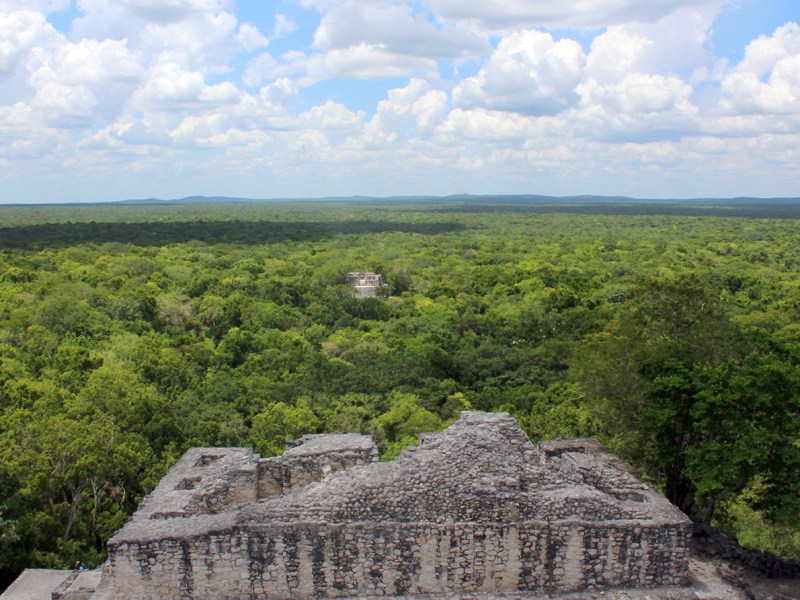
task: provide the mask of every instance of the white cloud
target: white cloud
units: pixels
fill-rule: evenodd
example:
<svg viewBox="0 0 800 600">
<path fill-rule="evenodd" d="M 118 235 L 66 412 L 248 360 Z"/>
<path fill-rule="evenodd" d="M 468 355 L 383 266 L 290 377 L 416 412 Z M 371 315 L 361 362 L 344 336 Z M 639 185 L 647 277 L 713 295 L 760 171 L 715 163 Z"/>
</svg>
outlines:
<svg viewBox="0 0 800 600">
<path fill-rule="evenodd" d="M 484 37 L 467 30 L 451 27 L 436 26 L 428 20 L 424 14 L 413 14 L 409 6 L 402 4 L 362 3 L 345 1 L 338 7 L 325 14 L 314 36 L 314 46 L 323 50 L 330 50 L 364 46 L 380 49 L 383 53 L 430 58 L 455 57 L 466 57 L 487 51 L 489 47 Z"/>
<path fill-rule="evenodd" d="M 187 71 L 172 62 L 157 66 L 153 69 L 145 84 L 136 91 L 129 102 L 133 111 L 160 110 L 170 110 L 178 108 L 197 102 L 205 84 L 202 74 L 195 71 Z"/>
<path fill-rule="evenodd" d="M 696 134 L 702 127 L 697 118 L 697 109 L 690 100 L 693 88 L 678 77 L 637 73 L 631 73 L 620 82 L 601 85 L 591 79 L 577 89 L 581 95 L 581 107 L 573 117 L 572 134 L 587 139 L 614 143 L 625 142 L 647 143 L 664 139 L 677 140 L 686 135 Z"/>
<path fill-rule="evenodd" d="M 590 106 L 601 105 L 608 113 L 629 116 L 645 113 L 661 113 L 677 108 L 689 112 L 689 99 L 694 89 L 678 77 L 637 73 L 628 74 L 620 83 L 603 86 L 598 85 L 596 81 L 590 81 L 579 89 L 584 104 Z"/>
<path fill-rule="evenodd" d="M 297 29 L 297 23 L 292 19 L 281 13 L 277 13 L 275 16 L 275 21 L 273 31 L 273 37 L 280 39 L 296 31 Z"/>
<path fill-rule="evenodd" d="M 269 41 L 255 26 L 247 23 L 244 23 L 239 26 L 239 31 L 237 35 L 237 39 L 241 44 L 244 49 L 248 52 L 252 52 L 268 45 Z"/>
<path fill-rule="evenodd" d="M 768 75 L 778 63 L 787 58 L 800 55 L 800 26 L 794 22 L 789 22 L 779 28 L 771 35 L 761 35 L 746 46 L 744 59 L 732 71 L 737 72 L 743 72 L 752 73 L 760 77 Z"/>
<path fill-rule="evenodd" d="M 480 27 L 491 30 L 516 30 L 529 27 L 598 28 L 614 24 L 655 21 L 681 8 L 699 8 L 704 6 L 719 7 L 727 0 L 608 0 L 575 0 L 568 2 L 554 2 L 550 0 L 427 0 L 436 13 L 445 19 L 469 23 L 474 27 Z"/>
<path fill-rule="evenodd" d="M 247 65 L 244 73 L 242 79 L 245 84 L 249 86 L 256 86 L 272 79 L 277 73 L 280 68 L 280 64 L 269 52 L 264 52 L 252 59 Z"/>
<path fill-rule="evenodd" d="M 262 87 L 259 92 L 259 98 L 263 101 L 270 105 L 281 105 L 291 98 L 295 97 L 298 92 L 298 86 L 294 81 L 288 78 L 279 78 L 266 86 Z"/>
<path fill-rule="evenodd" d="M 123 154 L 140 154 L 148 151 L 148 147 L 162 146 L 172 143 L 163 127 L 150 118 L 136 119 L 127 117 L 120 119 L 97 132 L 84 138 L 78 146 L 83 151 L 104 151 L 111 150 Z"/>
<path fill-rule="evenodd" d="M 149 21 L 162 22 L 169 22 L 183 19 L 190 13 L 211 13 L 221 11 L 228 8 L 231 3 L 224 0 L 114 0 L 116 4 L 125 7 L 133 14 L 144 18 Z"/>
<path fill-rule="evenodd" d="M 516 145 L 522 143 L 531 136 L 542 134 L 543 119 L 536 119 L 517 113 L 483 109 L 479 108 L 466 110 L 457 108 L 449 112 L 446 119 L 437 129 L 437 138 L 439 143 L 446 145 L 457 145 L 466 141 L 494 144 L 498 143 Z"/>
<path fill-rule="evenodd" d="M 587 74 L 593 79 L 599 82 L 616 82 L 622 80 L 631 72 L 639 72 L 650 69 L 646 63 L 646 55 L 652 53 L 653 41 L 642 35 L 635 34 L 622 27 L 613 27 L 594 39 L 587 60 Z"/>
<path fill-rule="evenodd" d="M 487 63 L 475 76 L 464 80 L 452 91 L 455 104 L 466 107 L 479 106 L 528 114 L 553 114 L 577 103 L 578 99 L 575 89 L 582 79 L 586 58 L 579 44 L 566 39 L 556 42 L 549 33 L 532 30 L 514 33 L 504 37 Z"/>
<path fill-rule="evenodd" d="M 0 63 L 3 75 L 12 76 L 5 97 L 13 102 L 4 109 L 4 118 L 17 125 L 5 128 L 0 133 L 0 142 L 13 150 L 23 148 L 23 155 L 39 152 L 50 152 L 57 148 L 54 139 L 65 142 L 58 130 L 81 130 L 92 126 L 105 115 L 116 112 L 112 104 L 121 102 L 133 88 L 143 72 L 124 41 L 83 39 L 73 43 L 54 30 L 41 13 L 26 11 L 9 14 L 0 19 Z"/>
<path fill-rule="evenodd" d="M 230 130 L 226 117 L 220 114 L 214 114 L 210 115 L 197 116 L 191 115 L 183 119 L 179 125 L 170 132 L 170 137 L 179 143 L 186 145 L 197 145 L 201 146 L 216 145 L 214 140 L 219 140 L 223 133 Z"/>
<path fill-rule="evenodd" d="M 723 106 L 728 112 L 750 114 L 793 114 L 800 117 L 800 27 L 795 23 L 789 23 L 777 29 L 772 36 L 762 36 L 752 42 L 747 47 L 744 59 L 723 78 L 721 86 L 724 97 Z"/>
<path fill-rule="evenodd" d="M 417 137 L 427 137 L 446 116 L 447 108 L 447 95 L 442 91 L 433 89 L 423 79 L 412 79 L 406 87 L 389 90 L 386 98 L 378 103 L 376 114 L 365 126 L 362 141 L 368 147 L 396 145 Z"/>
<path fill-rule="evenodd" d="M 269 58 L 260 58 L 248 68 L 247 81 L 261 81 L 276 76 L 295 76 L 302 85 L 308 85 L 331 78 L 368 79 L 379 79 L 401 77 L 416 74 L 425 74 L 429 76 L 437 72 L 439 63 L 434 59 L 421 56 L 405 56 L 387 52 L 383 48 L 361 44 L 356 46 L 331 50 L 326 52 L 309 54 L 301 52 L 289 52 L 281 56 L 281 61 L 275 65 Z"/>
<path fill-rule="evenodd" d="M 118 173 L 138 172 L 137 179 L 183 185 L 177 174 L 220 186 L 210 174 L 233 177 L 224 185 L 263 181 L 265 172 L 293 193 L 343 193 L 376 192 L 381 185 L 389 194 L 421 185 L 427 191 L 520 191 L 538 183 L 564 193 L 674 190 L 701 177 L 711 163 L 717 180 L 732 187 L 745 173 L 772 177 L 780 165 L 792 170 L 800 157 L 800 28 L 792 22 L 749 43 L 742 62 L 732 67 L 711 53 L 710 35 L 721 0 L 578 0 L 568 3 L 531 0 L 300 0 L 317 12 L 275 13 L 272 31 L 238 19 L 234 0 L 78 0 L 79 16 L 64 35 L 49 24 L 43 11 L 66 7 L 60 0 L 0 1 L 0 7 L 29 7 L 0 16 L 0 159 L 3 165 L 23 165 L 69 180 L 77 176 L 116 183 Z M 558 35 L 540 30 L 544 27 L 599 27 L 581 34 L 586 51 L 563 30 Z M 405 83 L 386 85 L 385 78 L 402 78 Z"/>
<path fill-rule="evenodd" d="M 335 77 L 374 79 L 419 75 L 433 76 L 437 73 L 439 59 L 453 59 L 462 60 L 477 56 L 490 50 L 486 36 L 461 27 L 437 22 L 425 13 L 416 12 L 410 4 L 405 2 L 350 0 L 331 2 L 324 0 L 304 3 L 309 6 L 314 5 L 323 15 L 315 32 L 312 45 L 316 52 L 289 51 L 280 57 L 280 66 L 274 66 L 267 58 L 253 63 L 248 74 L 249 81 L 258 81 L 257 71 L 264 71 L 262 62 L 266 62 L 271 75 L 290 75 L 300 77 L 305 85 Z M 262 75 L 261 81 L 270 78 Z"/>
<path fill-rule="evenodd" d="M 0 13 L 10 13 L 18 11 L 23 11 L 40 12 L 46 14 L 67 9 L 71 5 L 71 0 L 0 0 Z"/>
<path fill-rule="evenodd" d="M 234 104 L 240 99 L 240 92 L 231 82 L 224 82 L 214 85 L 207 85 L 201 72 L 186 70 L 174 63 L 167 62 L 154 66 L 145 82 L 131 96 L 128 105 L 129 111 L 178 111 L 211 109 L 219 104 Z"/>
<path fill-rule="evenodd" d="M 82 39 L 76 43 L 68 44 L 55 57 L 55 68 L 61 81 L 69 85 L 96 84 L 106 85 L 113 82 L 129 83 L 138 81 L 144 74 L 144 70 L 133 53 L 127 47 L 127 41 Z"/>
<path fill-rule="evenodd" d="M 22 60 L 28 57 L 32 49 L 37 48 L 45 49 L 60 43 L 63 38 L 52 27 L 46 20 L 43 14 L 32 11 L 17 11 L 4 14 L 0 13 L 0 80 L 10 76 Z"/>
<path fill-rule="evenodd" d="M 299 116 L 300 120 L 306 128 L 330 130 L 349 130 L 354 131 L 363 124 L 364 112 L 354 112 L 343 105 L 329 100 L 325 104 L 317 106 Z"/>
<path fill-rule="evenodd" d="M 690 3 L 655 21 L 626 23 L 623 27 L 628 34 L 645 38 L 650 42 L 647 47 L 640 50 L 639 69 L 647 71 L 674 72 L 683 71 L 690 73 L 699 66 L 705 65 L 714 59 L 708 48 L 713 31 L 713 24 L 718 12 L 718 3 Z"/>
<path fill-rule="evenodd" d="M 260 41 L 253 31 L 246 25 L 241 29 L 235 15 L 224 7 L 229 3 L 207 0 L 170 0 L 162 5 L 158 0 L 130 1 L 126 4 L 110 0 L 80 0 L 79 5 L 83 14 L 72 22 L 70 38 L 103 40 L 108 39 L 127 40 L 129 48 L 136 51 L 142 62 L 147 63 L 159 55 L 169 51 L 174 61 L 203 72 L 224 72 L 230 69 L 230 62 L 243 48 L 243 44 L 252 45 Z M 156 14 L 150 14 L 151 10 L 157 12 L 164 10 L 164 18 Z"/>
<path fill-rule="evenodd" d="M 168 52 L 171 60 L 205 73 L 223 73 L 229 70 L 231 58 L 241 45 L 236 38 L 238 32 L 237 19 L 230 13 L 224 11 L 216 13 L 204 13 L 184 20 L 164 24 L 158 23 L 148 23 L 142 31 L 138 46 L 142 52 L 149 56 L 157 56 Z"/>
<path fill-rule="evenodd" d="M 35 114 L 34 108 L 29 105 L 19 103 L 12 106 L 0 106 L 0 156 L 8 158 L 29 159 L 27 160 L 40 159 L 52 151 L 65 141 L 66 134 L 64 130 L 46 127 L 39 121 L 40 115 Z M 12 171 L 7 170 L 6 174 L 11 175 Z"/>
<path fill-rule="evenodd" d="M 94 119 L 94 111 L 97 101 L 91 91 L 81 86 L 65 86 L 53 81 L 47 81 L 39 86 L 35 98 L 31 101 L 30 106 L 41 115 L 41 122 L 48 126 L 60 128 L 74 128 L 85 127 L 91 124 Z"/>
</svg>

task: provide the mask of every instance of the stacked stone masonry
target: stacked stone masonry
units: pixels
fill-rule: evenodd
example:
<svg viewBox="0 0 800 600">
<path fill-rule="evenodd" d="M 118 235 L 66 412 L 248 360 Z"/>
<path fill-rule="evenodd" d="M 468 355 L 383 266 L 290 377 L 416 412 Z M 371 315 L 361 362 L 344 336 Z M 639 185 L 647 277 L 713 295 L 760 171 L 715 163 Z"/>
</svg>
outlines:
<svg viewBox="0 0 800 600">
<path fill-rule="evenodd" d="M 375 298 L 378 294 L 378 290 L 384 286 L 381 274 L 369 272 L 349 272 L 346 277 L 346 282 L 353 287 L 357 298 Z"/>
<path fill-rule="evenodd" d="M 181 458 L 124 528 L 108 543 L 109 557 L 93 600 L 153 600 L 169 598 L 214 600 L 447 595 L 470 594 L 476 596 L 524 592 L 548 594 L 614 588 L 649 588 L 687 584 L 691 521 L 594 440 L 562 440 L 533 445 L 509 414 L 466 413 L 443 433 L 422 435 L 420 446 L 409 448 L 392 462 L 377 462 L 378 452 L 370 437 L 352 434 L 308 436 L 294 442 L 283 456 L 263 459 L 243 448 L 193 448 Z"/>
</svg>

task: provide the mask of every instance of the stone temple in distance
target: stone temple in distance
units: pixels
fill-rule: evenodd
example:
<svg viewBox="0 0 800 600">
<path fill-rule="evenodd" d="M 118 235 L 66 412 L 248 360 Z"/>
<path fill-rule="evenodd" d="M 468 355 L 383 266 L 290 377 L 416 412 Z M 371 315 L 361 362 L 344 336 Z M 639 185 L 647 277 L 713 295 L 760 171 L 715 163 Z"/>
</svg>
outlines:
<svg viewBox="0 0 800 600">
<path fill-rule="evenodd" d="M 689 519 L 594 440 L 557 440 L 534 445 L 510 415 L 468 412 L 442 433 L 421 435 L 421 446 L 408 448 L 393 462 L 378 462 L 378 450 L 370 437 L 356 434 L 306 436 L 291 443 L 285 455 L 265 459 L 244 448 L 192 448 L 178 461 L 123 528 L 108 542 L 108 561 L 97 571 L 65 573 L 49 596 L 55 600 L 151 600 L 174 599 L 225 600 L 409 597 L 420 598 L 524 598 L 557 597 L 681 598 L 694 596 L 680 592 L 689 580 L 689 543 L 692 527 Z M 36 577 L 36 571 L 26 571 L 18 582 Z"/>
</svg>

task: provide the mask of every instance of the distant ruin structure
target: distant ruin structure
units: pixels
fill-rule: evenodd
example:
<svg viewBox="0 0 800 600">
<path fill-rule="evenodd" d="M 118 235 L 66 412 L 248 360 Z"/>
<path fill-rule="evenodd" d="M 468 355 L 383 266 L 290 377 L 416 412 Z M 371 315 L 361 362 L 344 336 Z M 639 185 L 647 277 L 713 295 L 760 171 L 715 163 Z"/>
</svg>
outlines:
<svg viewBox="0 0 800 600">
<path fill-rule="evenodd" d="M 346 283 L 353 286 L 357 298 L 376 298 L 378 290 L 384 286 L 381 274 L 369 272 L 348 272 L 346 279 Z"/>
<path fill-rule="evenodd" d="M 123 528 L 108 543 L 109 554 L 94 591 L 70 597 L 68 584 L 62 584 L 61 600 L 263 599 L 358 598 L 402 596 L 491 597 L 506 593 L 519 597 L 611 589 L 655 589 L 688 584 L 690 520 L 594 440 L 557 440 L 534 445 L 510 415 L 466 412 L 442 433 L 421 435 L 421 446 L 408 448 L 393 462 L 378 462 L 378 450 L 370 437 L 356 434 L 303 436 L 280 457 L 262 458 L 245 448 L 192 448 L 178 461 Z"/>
</svg>

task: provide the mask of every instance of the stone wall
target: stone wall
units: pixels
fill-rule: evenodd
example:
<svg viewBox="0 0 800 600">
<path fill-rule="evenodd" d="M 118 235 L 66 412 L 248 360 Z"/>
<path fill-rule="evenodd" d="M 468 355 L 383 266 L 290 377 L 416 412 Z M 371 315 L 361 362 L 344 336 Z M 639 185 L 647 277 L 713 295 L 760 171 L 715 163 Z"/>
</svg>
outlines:
<svg viewBox="0 0 800 600">
<path fill-rule="evenodd" d="M 353 287 L 356 297 L 361 298 L 373 298 L 377 297 L 377 290 L 383 286 L 382 276 L 380 274 L 368 272 L 349 272 L 346 277 L 346 282 Z"/>
<path fill-rule="evenodd" d="M 687 581 L 687 528 L 600 526 L 579 523 L 551 525 L 533 522 L 514 526 L 500 527 L 469 524 L 385 526 L 370 524 L 346 527 L 329 524 L 296 524 L 291 527 L 268 526 L 219 532 L 194 540 L 163 540 L 153 543 L 127 545 L 117 548 L 110 563 L 118 597 L 152 600 L 164 598 L 226 599 L 347 597 L 464 592 L 493 593 L 514 590 L 574 590 L 616 587 L 651 587 L 661 585 L 684 585 Z"/>
<path fill-rule="evenodd" d="M 322 479 L 328 475 L 353 466 L 364 465 L 378 460 L 378 451 L 372 439 L 367 436 L 356 434 L 324 435 L 307 435 L 288 443 L 286 452 L 281 456 L 262 459 L 258 460 L 258 498 L 265 498 L 285 493 L 294 488 L 301 487 Z"/>
<path fill-rule="evenodd" d="M 168 519 L 216 513 L 257 500 L 257 479 L 256 456 L 251 449 L 239 448 L 192 448 L 186 452 L 161 481 L 155 490 L 142 503 L 133 517 L 134 521 L 145 519 Z"/>
<path fill-rule="evenodd" d="M 175 598 L 202 600 L 341 597 L 442 594 L 550 593 L 617 588 L 645 588 L 687 584 L 689 520 L 594 440 L 561 440 L 534 446 L 510 415 L 467 412 L 445 432 L 422 436 L 422 445 L 405 450 L 394 462 L 377 463 L 377 449 L 370 438 L 356 434 L 307 436 L 291 444 L 284 456 L 262 459 L 247 449 L 192 449 L 180 460 L 133 518 L 108 544 L 109 559 L 104 568 L 103 584 L 93 600 L 149 600 Z"/>
<path fill-rule="evenodd" d="M 283 494 L 293 488 L 303 487 L 339 470 L 378 461 L 378 451 L 371 437 L 358 434 L 308 435 L 291 442 L 288 450 L 281 457 L 261 458 L 250 449 L 201 447 L 189 449 L 141 505 L 133 517 L 133 522 L 145 519 L 167 519 L 219 513 L 254 502 L 260 498 Z"/>
</svg>

